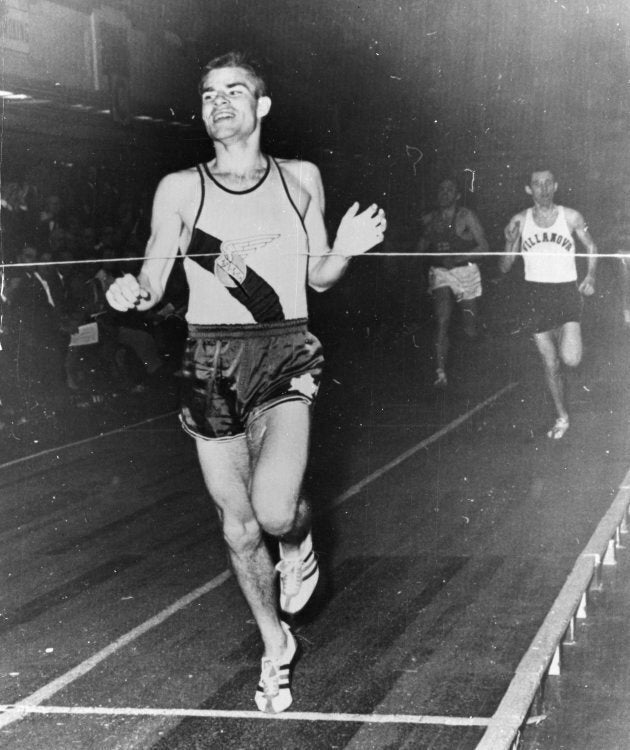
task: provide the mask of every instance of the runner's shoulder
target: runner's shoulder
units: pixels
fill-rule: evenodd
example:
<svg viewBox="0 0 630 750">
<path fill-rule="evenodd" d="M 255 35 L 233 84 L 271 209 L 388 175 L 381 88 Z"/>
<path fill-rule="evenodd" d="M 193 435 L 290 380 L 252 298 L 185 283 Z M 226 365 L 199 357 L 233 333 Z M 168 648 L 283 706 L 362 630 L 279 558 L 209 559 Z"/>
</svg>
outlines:
<svg viewBox="0 0 630 750">
<path fill-rule="evenodd" d="M 437 212 L 432 210 L 431 211 L 427 211 L 421 214 L 420 220 L 422 225 L 426 228 L 431 224 L 435 217 Z"/>
<path fill-rule="evenodd" d="M 581 213 L 576 210 L 566 206 L 562 206 L 565 218 L 568 224 L 573 228 L 581 226 L 584 224 L 584 219 Z"/>
<path fill-rule="evenodd" d="M 460 206 L 457 210 L 456 218 L 467 223 L 471 221 L 475 222 L 479 221 L 477 214 L 473 209 L 464 206 Z"/>
<path fill-rule="evenodd" d="M 169 187 L 186 187 L 198 184 L 200 179 L 196 167 L 191 167 L 185 169 L 169 173 L 162 178 L 159 185 L 163 184 Z"/>
<path fill-rule="evenodd" d="M 318 167 L 311 162 L 293 159 L 275 159 L 287 185 L 290 193 L 301 211 L 305 211 L 312 199 L 323 205 L 324 197 L 324 192 L 322 180 Z"/>
<path fill-rule="evenodd" d="M 161 178 L 157 188 L 156 195 L 163 200 L 172 200 L 175 204 L 180 204 L 187 201 L 197 190 L 199 185 L 199 177 L 195 167 L 170 173 Z"/>
<path fill-rule="evenodd" d="M 321 179 L 319 168 L 312 162 L 297 159 L 279 158 L 275 158 L 276 162 L 284 175 L 289 175 L 291 179 L 296 181 L 303 186 L 307 186 Z"/>
<path fill-rule="evenodd" d="M 512 216 L 508 223 L 508 226 L 513 225 L 520 222 L 521 228 L 527 216 L 528 210 L 530 209 L 526 208 Z"/>
</svg>

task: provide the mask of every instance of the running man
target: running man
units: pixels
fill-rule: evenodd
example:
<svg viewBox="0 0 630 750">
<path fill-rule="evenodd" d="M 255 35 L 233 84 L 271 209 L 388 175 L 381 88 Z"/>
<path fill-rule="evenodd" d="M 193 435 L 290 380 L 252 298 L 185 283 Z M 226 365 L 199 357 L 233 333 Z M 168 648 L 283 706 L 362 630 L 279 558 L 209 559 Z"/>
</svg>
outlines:
<svg viewBox="0 0 630 750">
<path fill-rule="evenodd" d="M 261 712 L 283 712 L 292 702 L 290 679 L 298 643 L 277 610 L 276 572 L 264 536 L 279 540 L 280 608 L 293 615 L 305 606 L 317 583 L 318 569 L 310 532 L 310 510 L 300 492 L 308 453 L 312 404 L 318 389 L 323 361 L 321 345 L 307 330 L 306 284 L 319 291 L 327 290 L 344 274 L 351 256 L 364 253 L 382 241 L 386 225 L 385 213 L 374 204 L 361 212 L 355 202 L 342 218 L 331 250 L 324 223 L 324 194 L 319 169 L 307 162 L 275 158 L 260 151 L 261 125 L 272 104 L 258 66 L 240 52 L 231 52 L 206 64 L 200 83 L 202 118 L 217 155 L 211 162 L 165 176 L 156 190 L 152 214 L 152 231 L 139 277 L 127 275 L 116 281 L 106 295 L 115 310 L 148 309 L 160 301 L 177 252 L 182 253 L 191 295 L 187 315 L 189 331 L 183 367 L 185 385 L 180 419 L 184 430 L 194 438 L 205 483 L 216 506 L 235 575 L 261 633 L 264 650 L 255 701 Z"/>
<path fill-rule="evenodd" d="M 619 277 L 621 288 L 621 297 L 623 324 L 625 330 L 630 332 L 630 251 L 621 249 L 616 251 L 620 261 L 619 270 Z"/>
<path fill-rule="evenodd" d="M 512 217 L 505 229 L 505 254 L 499 261 L 500 270 L 505 273 L 510 270 L 519 251 L 523 258 L 529 309 L 533 326 L 533 337 L 543 362 L 547 382 L 558 417 L 547 435 L 553 439 L 561 439 L 569 427 L 569 416 L 565 404 L 563 375 L 561 365 L 576 367 L 582 359 L 582 342 L 580 322 L 583 299 L 580 295 L 589 296 L 594 293 L 597 248 L 580 213 L 572 209 L 554 204 L 554 198 L 558 185 L 551 170 L 533 171 L 525 191 L 532 198 L 534 205 Z M 574 233 L 588 252 L 587 273 L 578 286 L 575 253 Z"/>
<path fill-rule="evenodd" d="M 447 384 L 446 366 L 449 347 L 449 327 L 455 304 L 459 305 L 462 312 L 464 334 L 473 340 L 477 335 L 478 300 L 482 293 L 480 270 L 473 256 L 466 253 L 488 253 L 488 245 L 483 228 L 475 212 L 458 204 L 461 197 L 456 181 L 447 178 L 439 184 L 437 194 L 437 208 L 422 217 L 423 234 L 418 243 L 418 252 L 439 254 L 436 258 L 430 260 L 428 288 L 433 300 L 433 305 L 436 322 L 436 378 L 434 386 L 444 388 Z"/>
</svg>

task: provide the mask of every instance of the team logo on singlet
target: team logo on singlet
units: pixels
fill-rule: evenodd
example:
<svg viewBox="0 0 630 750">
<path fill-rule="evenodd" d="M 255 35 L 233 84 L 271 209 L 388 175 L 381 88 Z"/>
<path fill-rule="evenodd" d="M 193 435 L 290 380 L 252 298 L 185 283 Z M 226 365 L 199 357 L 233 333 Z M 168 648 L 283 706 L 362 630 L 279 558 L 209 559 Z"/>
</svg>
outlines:
<svg viewBox="0 0 630 750">
<path fill-rule="evenodd" d="M 280 234 L 269 234 L 231 240 L 223 240 L 220 247 L 221 251 L 225 256 L 230 257 L 235 253 L 243 258 L 262 249 L 280 237 Z"/>
<path fill-rule="evenodd" d="M 264 248 L 282 235 L 273 234 L 222 241 L 218 238 L 195 226 L 188 250 L 187 255 L 204 269 L 214 274 L 230 295 L 248 309 L 256 322 L 271 322 L 284 320 L 284 313 L 278 295 L 271 285 L 260 275 L 247 265 L 246 257 Z"/>
<path fill-rule="evenodd" d="M 247 274 L 247 267 L 246 258 L 250 255 L 267 246 L 280 236 L 278 233 L 271 235 L 262 235 L 232 240 L 223 240 L 220 245 L 220 254 L 215 261 L 215 274 L 225 286 L 232 287 L 237 283 L 242 285 Z"/>
<path fill-rule="evenodd" d="M 529 236 L 523 243 L 523 251 L 527 252 L 537 245 L 547 243 L 554 243 L 558 245 L 563 249 L 569 251 L 573 248 L 573 243 L 572 239 L 555 232 L 538 232 Z"/>
<path fill-rule="evenodd" d="M 251 268 L 245 260 L 248 256 L 265 247 L 281 235 L 276 234 L 221 241 L 220 252 L 214 263 L 214 272 L 219 281 L 226 287 L 230 294 L 247 308 L 257 322 L 270 322 L 284 320 L 284 316 L 278 295 L 268 282 Z"/>
</svg>

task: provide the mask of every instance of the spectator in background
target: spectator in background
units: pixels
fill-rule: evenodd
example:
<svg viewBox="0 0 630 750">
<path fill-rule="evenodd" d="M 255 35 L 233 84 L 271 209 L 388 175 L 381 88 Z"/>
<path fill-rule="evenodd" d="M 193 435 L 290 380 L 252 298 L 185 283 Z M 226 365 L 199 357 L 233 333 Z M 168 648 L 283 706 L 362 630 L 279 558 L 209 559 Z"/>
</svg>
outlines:
<svg viewBox="0 0 630 750">
<path fill-rule="evenodd" d="M 40 411 L 46 416 L 53 414 L 68 402 L 65 369 L 65 361 L 70 332 L 73 327 L 68 318 L 66 291 L 61 273 L 53 267 L 36 265 L 38 260 L 47 260 L 50 256 L 46 254 L 41 257 L 35 242 L 27 242 L 18 254 L 16 262 L 30 265 L 17 271 L 10 277 L 7 289 L 7 299 L 10 306 L 11 334 L 19 344 L 15 349 L 15 380 L 20 399 L 28 416 Z"/>
<path fill-rule="evenodd" d="M 67 215 L 67 224 L 65 228 L 65 245 L 74 258 L 80 258 L 82 249 L 84 225 L 79 214 L 73 211 L 69 211 Z"/>
<path fill-rule="evenodd" d="M 76 208 L 81 211 L 85 219 L 86 224 L 95 232 L 99 219 L 97 211 L 98 197 L 98 171 L 95 166 L 89 165 L 83 175 L 79 176 L 78 181 L 79 188 L 75 200 Z"/>
<path fill-rule="evenodd" d="M 110 282 L 123 271 L 110 261 L 115 257 L 142 255 L 149 231 L 150 193 L 117 173 L 107 177 L 103 170 L 91 164 L 80 177 L 78 168 L 59 163 L 52 165 L 41 162 L 25 172 L 25 177 L 3 183 L 0 198 L 4 255 L 3 262 L 29 260 L 35 265 L 24 269 L 7 269 L 2 299 L 0 369 L 0 408 L 16 415 L 27 407 L 32 414 L 35 403 L 51 412 L 71 398 L 71 403 L 94 403 L 95 395 L 115 391 L 143 390 L 145 383 L 159 382 L 165 359 L 181 347 L 185 325 L 182 318 L 186 300 L 182 297 L 147 315 L 115 315 L 104 303 L 104 294 Z M 67 347 L 70 336 L 81 324 L 98 322 L 99 342 L 94 345 Z M 15 378 L 32 360 L 35 374 L 26 373 L 17 389 Z M 48 259 L 63 262 L 55 266 L 40 265 Z M 47 378 L 54 387 L 48 395 L 44 386 Z M 37 355 L 37 341 L 45 348 Z M 103 258 L 104 264 L 86 262 Z M 16 422 L 10 414 L 4 423 Z M 50 367 L 53 375 L 43 374 Z"/>
<path fill-rule="evenodd" d="M 2 191 L 0 197 L 0 207 L 2 222 L 2 229 L 5 237 L 4 244 L 16 246 L 19 238 L 24 236 L 31 229 L 33 222 L 33 208 L 32 204 L 33 192 L 30 186 L 24 182 L 10 182 L 2 186 Z"/>
<path fill-rule="evenodd" d="M 65 217 L 60 196 L 56 194 L 49 194 L 46 199 L 44 208 L 40 211 L 37 228 L 37 235 L 41 245 L 46 242 L 54 230 L 64 226 L 65 224 Z"/>
</svg>

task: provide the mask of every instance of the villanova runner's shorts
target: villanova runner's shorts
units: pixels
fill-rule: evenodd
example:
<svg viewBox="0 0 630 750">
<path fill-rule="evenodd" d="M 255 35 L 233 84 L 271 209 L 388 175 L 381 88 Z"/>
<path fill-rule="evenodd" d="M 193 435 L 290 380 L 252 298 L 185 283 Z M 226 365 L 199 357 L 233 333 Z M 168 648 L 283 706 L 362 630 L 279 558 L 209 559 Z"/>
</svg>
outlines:
<svg viewBox="0 0 630 750">
<path fill-rule="evenodd" d="M 180 420 L 185 431 L 195 437 L 206 439 L 232 438 L 244 434 L 249 423 L 269 408 L 285 401 L 301 401 L 309 405 L 313 403 L 319 387 L 323 366 L 323 352 L 319 340 L 308 331 L 306 319 L 263 324 L 231 325 L 190 325 L 182 369 L 183 384 Z"/>
<path fill-rule="evenodd" d="M 534 333 L 540 333 L 550 331 L 563 325 L 568 322 L 580 322 L 583 304 L 583 300 L 575 282 L 555 283 L 543 283 L 526 281 L 528 328 Z"/>
</svg>

